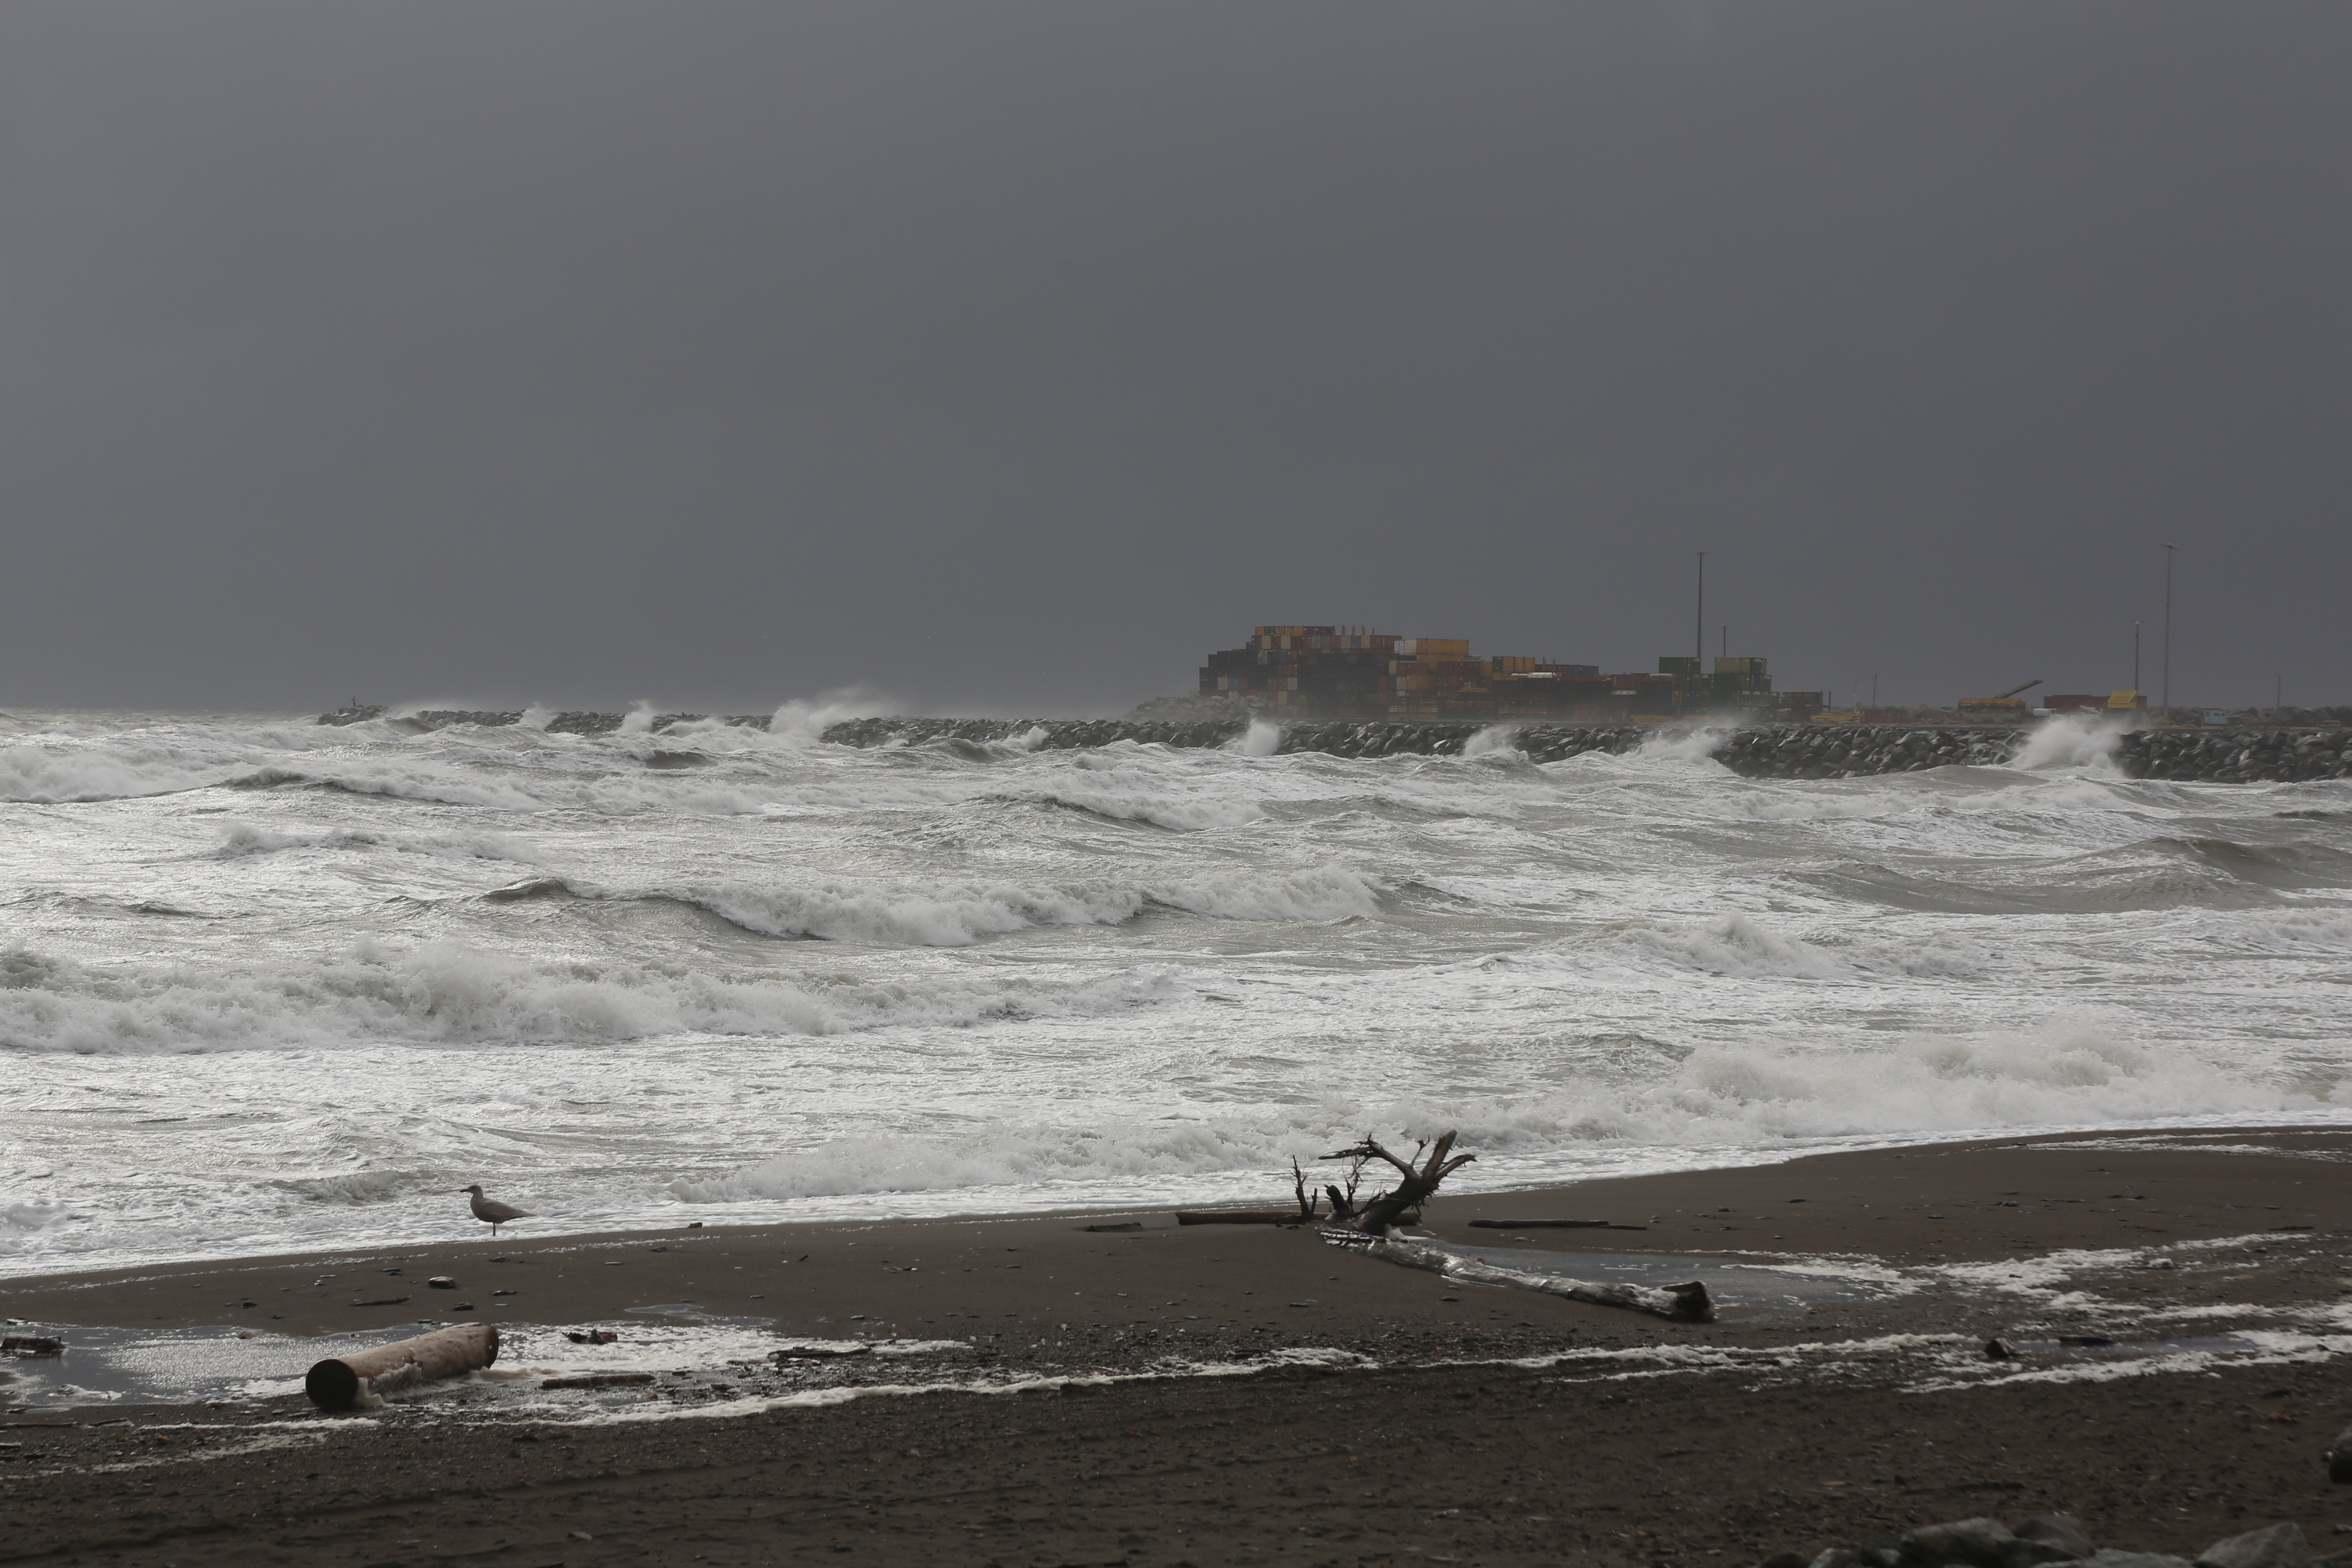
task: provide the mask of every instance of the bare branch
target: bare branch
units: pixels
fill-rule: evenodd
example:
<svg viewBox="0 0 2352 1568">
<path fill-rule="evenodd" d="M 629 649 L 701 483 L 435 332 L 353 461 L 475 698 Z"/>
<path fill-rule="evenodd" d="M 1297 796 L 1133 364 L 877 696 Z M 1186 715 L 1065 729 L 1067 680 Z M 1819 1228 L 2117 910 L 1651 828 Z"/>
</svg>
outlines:
<svg viewBox="0 0 2352 1568">
<path fill-rule="evenodd" d="M 1402 1178 L 1394 1187 L 1377 1194 L 1360 1207 L 1354 1203 L 1354 1176 L 1344 1197 L 1336 1187 L 1327 1188 L 1333 1200 L 1333 1221 L 1369 1235 L 1386 1235 L 1405 1215 L 1420 1208 L 1449 1173 L 1475 1159 L 1472 1154 L 1451 1154 L 1459 1132 L 1448 1130 L 1432 1145 L 1428 1139 L 1419 1141 L 1410 1160 L 1398 1157 L 1368 1134 L 1359 1144 L 1319 1158 L 1354 1160 L 1358 1173 L 1370 1160 L 1380 1159 L 1393 1167 Z"/>
<path fill-rule="evenodd" d="M 1318 1157 L 1324 1160 L 1353 1159 L 1359 1162 L 1377 1158 L 1390 1164 L 1409 1180 L 1417 1174 L 1412 1163 L 1385 1149 L 1368 1134 L 1359 1145 Z M 1421 1150 L 1417 1147 L 1415 1152 L 1416 1159 Z"/>
</svg>

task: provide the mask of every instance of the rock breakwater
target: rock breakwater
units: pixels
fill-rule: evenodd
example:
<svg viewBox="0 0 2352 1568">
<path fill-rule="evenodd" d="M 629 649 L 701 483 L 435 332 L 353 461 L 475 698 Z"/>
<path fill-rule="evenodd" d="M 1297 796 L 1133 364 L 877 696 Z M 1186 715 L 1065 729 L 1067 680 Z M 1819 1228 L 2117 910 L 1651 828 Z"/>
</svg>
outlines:
<svg viewBox="0 0 2352 1568">
<path fill-rule="evenodd" d="M 1311 721 L 1283 724 L 1229 716 L 1213 718 L 1065 720 L 875 717 L 839 721 L 822 731 L 823 742 L 863 748 L 917 744 L 1020 745 L 1031 750 L 1077 750 L 1123 743 L 1213 748 L 1242 743 L 1268 754 L 1316 752 L 1338 756 L 1452 755 L 1490 749 L 1548 763 L 1587 752 L 1623 753 L 1675 735 L 1706 744 L 1706 753 L 1743 777 L 1808 779 L 1865 776 L 1956 765 L 1997 766 L 2019 757 L 2037 731 L 1936 726 L 1791 724 L 1674 730 L 1633 725 Z M 2125 776 L 2189 782 L 2296 782 L 2352 777 L 2352 729 L 2148 730 L 2122 732 L 2112 740 L 2114 763 Z M 771 721 L 765 715 L 638 714 L 564 711 L 533 725 L 551 733 L 604 734 L 634 725 L 656 733 L 703 721 L 765 730 Z M 416 733 L 458 725 L 503 726 L 525 721 L 521 711 L 428 710 L 393 715 L 384 708 L 360 706 L 320 716 L 319 723 L 350 725 L 380 719 Z M 2084 731 L 2080 742 L 2086 751 L 2103 749 L 2099 738 Z"/>
<path fill-rule="evenodd" d="M 527 711 L 429 710 L 394 714 L 383 705 L 356 705 L 318 716 L 317 724 L 346 726 L 379 720 L 414 732 L 425 732 L 463 725 L 495 727 L 519 725 L 532 716 Z M 530 727 L 551 733 L 604 734 L 622 731 L 635 715 L 580 710 L 559 712 Z M 646 715 L 643 728 L 658 733 L 682 724 L 709 721 L 707 714 L 679 712 Z M 728 725 L 765 729 L 771 722 L 768 715 L 729 715 L 718 721 Z"/>
</svg>

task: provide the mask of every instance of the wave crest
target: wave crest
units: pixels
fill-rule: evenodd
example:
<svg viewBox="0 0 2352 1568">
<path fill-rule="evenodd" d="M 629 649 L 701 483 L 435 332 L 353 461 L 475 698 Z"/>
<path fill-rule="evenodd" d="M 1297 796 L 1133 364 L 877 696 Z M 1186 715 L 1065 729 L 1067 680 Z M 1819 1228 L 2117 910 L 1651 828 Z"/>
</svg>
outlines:
<svg viewBox="0 0 2352 1568">
<path fill-rule="evenodd" d="M 1151 1003 L 1182 994 L 1171 970 L 1146 965 L 1081 982 L 948 975 L 886 984 L 857 982 L 802 984 L 757 973 L 726 974 L 616 963 L 534 963 L 448 942 L 398 948 L 368 940 L 340 957 L 308 964 L 93 966 L 22 947 L 0 950 L 0 1049 L 110 1056 L 249 1049 L 299 1049 L 394 1043 L 459 1046 L 536 1043 L 605 1043 L 674 1035 L 764 1037 L 827 1035 L 902 1025 L 967 1026 L 992 1017 L 1079 1015 Z"/>
</svg>

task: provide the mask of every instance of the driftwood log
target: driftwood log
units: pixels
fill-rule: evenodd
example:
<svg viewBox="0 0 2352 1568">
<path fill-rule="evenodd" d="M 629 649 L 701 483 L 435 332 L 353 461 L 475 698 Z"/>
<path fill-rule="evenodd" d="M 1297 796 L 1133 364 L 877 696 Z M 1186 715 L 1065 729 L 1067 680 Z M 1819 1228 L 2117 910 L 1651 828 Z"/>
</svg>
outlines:
<svg viewBox="0 0 2352 1568">
<path fill-rule="evenodd" d="M 1551 1228 L 1572 1228 L 1646 1231 L 1648 1225 L 1624 1225 L 1606 1221 L 1550 1218 L 1541 1219 L 1496 1219 L 1479 1218 L 1467 1221 L 1469 1227 L 1509 1230 Z"/>
<path fill-rule="evenodd" d="M 457 1376 L 494 1364 L 499 1352 L 499 1332 L 494 1323 L 469 1322 L 315 1363 L 306 1375 L 306 1394 L 321 1409 L 341 1410 L 370 1405 L 431 1382 Z"/>
<path fill-rule="evenodd" d="M 1371 1238 L 1326 1232 L 1328 1240 L 1381 1260 L 1435 1272 L 1452 1280 L 1523 1289 L 1591 1303 L 1649 1312 L 1679 1322 L 1714 1321 L 1717 1310 L 1705 1284 L 1697 1281 L 1664 1288 L 1579 1280 L 1504 1268 L 1412 1242 L 1389 1238 Z"/>
<path fill-rule="evenodd" d="M 539 1386 L 543 1389 L 588 1389 L 615 1386 L 648 1384 L 656 1381 L 655 1373 L 647 1372 L 611 1372 L 556 1376 L 544 1379 Z"/>
<path fill-rule="evenodd" d="M 1397 1186 L 1373 1196 L 1359 1209 L 1352 1199 L 1353 1181 L 1345 1194 L 1335 1184 L 1324 1189 L 1332 1205 L 1331 1225 L 1365 1235 L 1382 1236 L 1432 1196 L 1446 1175 L 1476 1158 L 1471 1153 L 1448 1157 L 1458 1133 L 1449 1131 L 1438 1139 L 1433 1149 L 1425 1142 L 1418 1144 L 1410 1161 L 1389 1152 L 1368 1135 L 1359 1145 L 1319 1157 L 1326 1160 L 1349 1159 L 1360 1164 L 1375 1158 L 1395 1168 L 1402 1177 Z"/>
</svg>

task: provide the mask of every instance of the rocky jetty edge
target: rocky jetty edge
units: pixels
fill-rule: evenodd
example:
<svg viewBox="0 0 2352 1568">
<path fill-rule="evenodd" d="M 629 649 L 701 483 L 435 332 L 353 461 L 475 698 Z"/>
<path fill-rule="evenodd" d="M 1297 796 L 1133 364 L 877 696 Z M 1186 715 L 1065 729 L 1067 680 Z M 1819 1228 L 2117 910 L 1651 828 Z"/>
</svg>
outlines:
<svg viewBox="0 0 2352 1568">
<path fill-rule="evenodd" d="M 1083 749 L 1124 742 L 1207 748 L 1234 744 L 1256 722 L 1272 731 L 1268 753 L 1317 752 L 1345 757 L 1462 754 L 1488 735 L 1537 763 L 1590 752 L 1627 753 L 1660 737 L 1657 727 L 1637 725 L 1310 721 L 1280 725 L 1234 718 L 1183 720 L 1028 720 L 874 717 L 835 722 L 820 732 L 824 742 L 858 747 L 924 743 L 1020 744 L 1037 750 Z M 1714 731 L 1696 725 L 1691 732 L 1717 735 L 1708 754 L 1742 776 L 1803 779 L 1866 776 L 1955 765 L 2001 765 L 2019 754 L 2032 731 L 1931 726 L 1777 724 Z M 2352 777 L 2352 729 L 2328 727 L 2130 731 L 2118 737 L 2114 761 L 2127 777 L 2192 782 L 2296 782 Z M 554 733 L 601 734 L 622 731 L 633 720 L 656 734 L 699 722 L 765 730 L 768 715 L 622 714 L 561 712 L 536 727 Z M 431 710 L 392 716 L 382 707 L 361 706 L 320 716 L 320 724 L 349 725 L 380 719 L 419 733 L 457 725 L 500 726 L 522 722 L 523 712 Z"/>
</svg>

